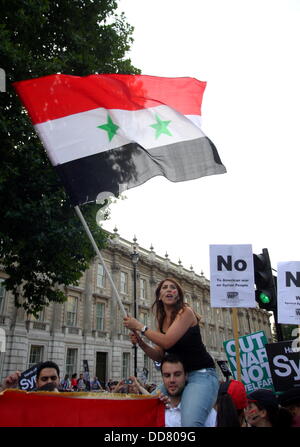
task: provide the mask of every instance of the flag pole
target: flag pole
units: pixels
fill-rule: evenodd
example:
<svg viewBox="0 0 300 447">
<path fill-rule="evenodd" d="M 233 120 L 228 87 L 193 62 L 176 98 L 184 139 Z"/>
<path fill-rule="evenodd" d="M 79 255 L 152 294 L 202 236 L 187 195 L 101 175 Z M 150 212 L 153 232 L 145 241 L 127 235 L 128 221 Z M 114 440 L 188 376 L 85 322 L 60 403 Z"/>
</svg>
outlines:
<svg viewBox="0 0 300 447">
<path fill-rule="evenodd" d="M 241 373 L 240 354 L 239 344 L 238 331 L 238 323 L 237 308 L 232 308 L 232 315 L 233 329 L 235 342 L 236 360 L 237 380 L 241 381 Z"/>
<path fill-rule="evenodd" d="M 127 314 L 124 307 L 120 297 L 118 291 L 108 270 L 101 254 L 86 222 L 83 215 L 82 214 L 80 208 L 76 204 L 75 209 L 75 210 L 81 222 L 94 249 L 102 264 L 106 274 L 109 280 L 113 290 L 117 298 L 119 305 L 124 316 L 127 316 Z"/>
</svg>

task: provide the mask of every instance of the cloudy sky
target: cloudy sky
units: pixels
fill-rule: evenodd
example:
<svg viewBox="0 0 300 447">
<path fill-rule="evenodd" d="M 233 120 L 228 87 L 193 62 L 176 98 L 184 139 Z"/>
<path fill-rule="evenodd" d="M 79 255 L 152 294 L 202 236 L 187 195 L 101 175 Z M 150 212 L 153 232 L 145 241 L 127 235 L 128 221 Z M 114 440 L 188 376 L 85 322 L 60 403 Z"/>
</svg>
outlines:
<svg viewBox="0 0 300 447">
<path fill-rule="evenodd" d="M 300 61 L 299 54 L 300 32 L 300 0 L 294 0 L 145 0 L 119 0 L 119 10 L 124 11 L 128 22 L 135 27 L 134 36 L 135 41 L 129 56 L 135 66 L 141 69 L 143 74 L 173 77 L 190 76 L 207 82 L 202 108 L 202 129 L 216 146 L 228 173 L 174 184 L 161 177 L 153 178 L 143 185 L 125 192 L 126 199 L 111 205 L 111 219 L 102 225 L 111 232 L 116 225 L 121 236 L 131 241 L 135 234 L 140 245 L 148 250 L 152 243 L 156 253 L 163 257 L 167 251 L 170 261 L 177 262 L 180 258 L 184 267 L 189 269 L 191 265 L 198 274 L 202 271 L 209 279 L 209 244 L 252 244 L 253 252 L 260 253 L 263 248 L 268 248 L 273 268 L 277 270 L 277 262 L 300 260 L 299 241 L 300 216 L 299 209 L 300 113 Z"/>
</svg>

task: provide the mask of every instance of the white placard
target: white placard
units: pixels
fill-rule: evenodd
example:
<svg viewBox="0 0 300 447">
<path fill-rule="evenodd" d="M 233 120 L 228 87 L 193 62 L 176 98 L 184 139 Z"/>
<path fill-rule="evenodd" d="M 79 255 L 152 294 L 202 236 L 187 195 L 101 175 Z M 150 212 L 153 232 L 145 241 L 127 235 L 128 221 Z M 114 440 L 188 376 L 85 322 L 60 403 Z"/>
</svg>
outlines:
<svg viewBox="0 0 300 447">
<path fill-rule="evenodd" d="M 243 245 L 210 245 L 210 283 L 211 307 L 245 307 L 249 308 L 256 307 L 254 284 L 254 272 L 252 246 L 248 244 Z"/>
<path fill-rule="evenodd" d="M 278 323 L 285 324 L 300 324 L 300 261 L 295 261 L 293 262 L 282 262 L 278 263 L 277 274 L 277 287 Z"/>
</svg>

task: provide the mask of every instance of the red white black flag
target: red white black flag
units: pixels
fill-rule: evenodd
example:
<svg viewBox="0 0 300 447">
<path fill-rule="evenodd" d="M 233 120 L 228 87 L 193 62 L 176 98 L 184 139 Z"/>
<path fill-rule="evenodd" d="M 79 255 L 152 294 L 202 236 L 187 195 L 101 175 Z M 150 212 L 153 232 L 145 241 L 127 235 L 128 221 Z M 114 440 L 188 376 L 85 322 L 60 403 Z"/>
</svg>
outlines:
<svg viewBox="0 0 300 447">
<path fill-rule="evenodd" d="M 57 170 L 71 198 L 74 205 L 95 201 L 99 193 L 106 191 L 116 195 L 125 190 L 142 184 L 154 176 L 161 175 L 174 182 L 183 181 L 226 172 L 214 144 L 201 132 L 201 105 L 206 83 L 192 78 L 165 78 L 141 75 L 104 74 L 81 77 L 58 74 L 14 83 L 14 86 L 30 116 L 33 124 L 45 147 L 52 164 Z"/>
</svg>

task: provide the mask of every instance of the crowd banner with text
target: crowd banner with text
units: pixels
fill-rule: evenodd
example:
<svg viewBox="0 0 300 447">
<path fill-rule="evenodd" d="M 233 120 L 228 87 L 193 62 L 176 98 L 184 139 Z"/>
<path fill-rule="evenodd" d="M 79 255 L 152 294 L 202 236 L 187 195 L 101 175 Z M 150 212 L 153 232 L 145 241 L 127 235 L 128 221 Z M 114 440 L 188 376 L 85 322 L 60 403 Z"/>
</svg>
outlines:
<svg viewBox="0 0 300 447">
<path fill-rule="evenodd" d="M 279 262 L 277 268 L 277 287 L 278 323 L 285 324 L 300 325 L 300 261 L 293 262 Z"/>
<path fill-rule="evenodd" d="M 102 393 L 99 398 L 97 393 L 71 393 L 28 392 L 19 390 L 8 389 L 0 393 L 0 427 L 163 427 L 165 423 L 165 406 L 157 396 L 145 396 Z"/>
<path fill-rule="evenodd" d="M 239 337 L 239 350 L 241 369 L 241 381 L 244 383 L 247 394 L 258 389 L 262 388 L 274 390 L 270 368 L 266 351 L 267 339 L 263 330 L 245 336 Z M 233 377 L 237 380 L 237 370 L 236 353 L 235 340 L 231 339 L 223 343 Z"/>
<path fill-rule="evenodd" d="M 245 307 L 249 308 L 256 307 L 254 285 L 254 272 L 252 246 L 248 244 L 243 245 L 210 245 L 210 281 L 211 307 Z"/>
<path fill-rule="evenodd" d="M 298 345 L 297 340 L 292 340 L 275 343 L 265 345 L 270 367 L 272 377 L 275 390 L 279 392 L 287 391 L 289 389 L 295 388 L 300 389 L 300 348 Z"/>
</svg>

